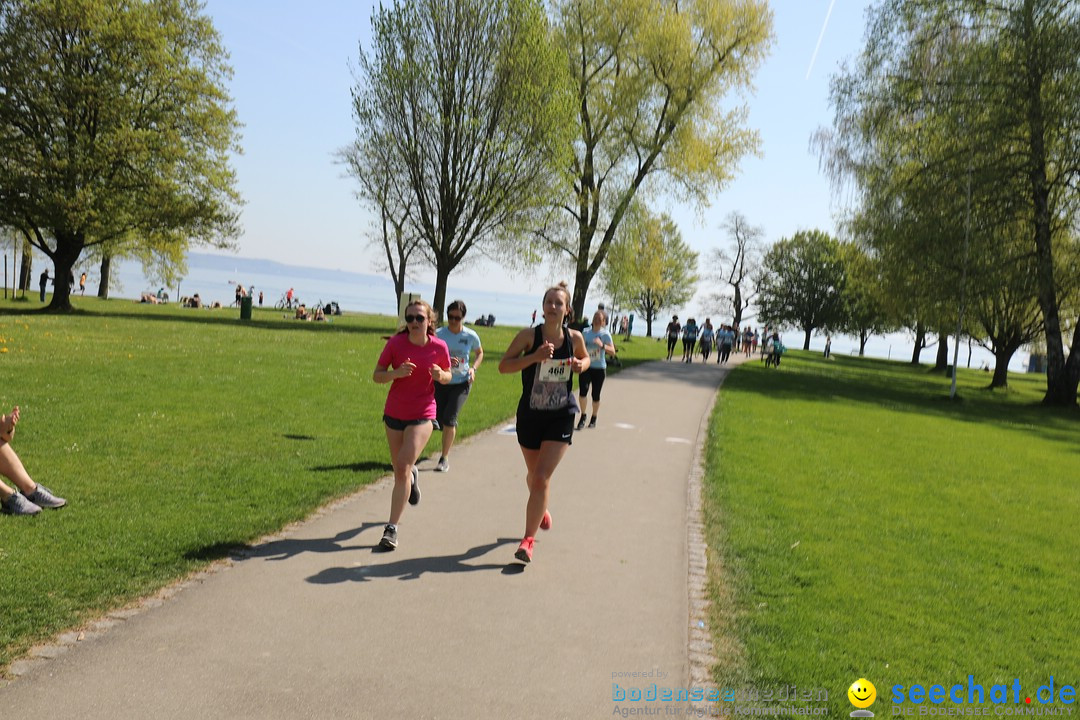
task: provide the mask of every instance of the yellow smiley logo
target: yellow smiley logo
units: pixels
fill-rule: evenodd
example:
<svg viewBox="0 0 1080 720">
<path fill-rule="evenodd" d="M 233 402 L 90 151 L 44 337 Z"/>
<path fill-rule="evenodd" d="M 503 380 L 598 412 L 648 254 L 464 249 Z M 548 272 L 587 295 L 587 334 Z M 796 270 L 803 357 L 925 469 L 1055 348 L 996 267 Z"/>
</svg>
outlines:
<svg viewBox="0 0 1080 720">
<path fill-rule="evenodd" d="M 857 708 L 864 709 L 868 707 L 874 703 L 876 699 L 876 688 L 871 682 L 864 678 L 860 678 L 851 685 L 848 690 L 848 697 L 851 704 Z"/>
</svg>

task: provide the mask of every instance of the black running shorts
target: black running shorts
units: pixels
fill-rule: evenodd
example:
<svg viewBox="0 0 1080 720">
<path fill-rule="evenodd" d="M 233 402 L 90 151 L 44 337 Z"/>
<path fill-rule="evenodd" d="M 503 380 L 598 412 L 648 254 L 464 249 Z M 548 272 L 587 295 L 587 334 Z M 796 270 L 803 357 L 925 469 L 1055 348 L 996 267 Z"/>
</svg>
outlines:
<svg viewBox="0 0 1080 720">
<path fill-rule="evenodd" d="M 540 449 L 542 442 L 548 441 L 572 444 L 575 414 L 561 412 L 551 413 L 542 413 L 535 411 L 519 411 L 517 415 L 516 431 L 519 444 L 525 448 L 535 450 Z"/>
<path fill-rule="evenodd" d="M 472 383 L 466 382 L 443 385 L 436 382 L 434 390 L 435 399 L 437 404 L 437 419 L 439 427 L 456 427 L 458 415 L 466 402 Z"/>
<path fill-rule="evenodd" d="M 384 423 L 389 429 L 397 431 L 404 431 L 408 426 L 415 425 L 420 425 L 426 423 L 434 423 L 434 419 L 425 419 L 403 420 L 392 417 L 384 413 L 383 418 Z"/>
</svg>

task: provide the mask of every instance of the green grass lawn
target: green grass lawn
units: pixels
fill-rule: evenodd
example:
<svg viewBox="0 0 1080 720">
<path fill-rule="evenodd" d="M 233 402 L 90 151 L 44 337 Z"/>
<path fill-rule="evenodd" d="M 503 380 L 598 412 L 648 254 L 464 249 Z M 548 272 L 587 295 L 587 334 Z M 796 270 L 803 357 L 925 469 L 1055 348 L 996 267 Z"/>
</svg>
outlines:
<svg viewBox="0 0 1080 720">
<path fill-rule="evenodd" d="M 240 546 L 308 515 L 315 508 L 391 472 L 381 414 L 388 387 L 370 380 L 377 357 L 395 324 L 394 318 L 349 314 L 324 325 L 283 319 L 280 311 L 255 309 L 253 322 L 239 322 L 236 308 L 211 311 L 77 298 L 78 312 L 67 316 L 41 315 L 36 303 L 4 302 L 0 307 L 0 407 L 22 406 L 22 419 L 13 445 L 33 478 L 69 500 L 69 507 L 32 518 L 0 517 L 0 671 L 34 643 L 150 593 Z M 496 364 L 518 328 L 476 328 L 488 353 L 458 427 L 460 439 L 512 417 L 521 389 L 518 375 L 499 375 Z M 626 365 L 661 356 L 661 344 L 637 338 L 618 347 Z M 440 434 L 434 433 L 427 451 L 438 452 Z"/>
<path fill-rule="evenodd" d="M 1019 679 L 1028 694 L 1054 676 L 1058 685 L 1080 682 L 1080 605 L 1075 601 L 1080 584 L 1080 414 L 1038 407 L 1045 385 L 1045 376 L 1010 376 L 1010 391 L 988 391 L 989 374 L 961 371 L 958 403 L 947 400 L 949 379 L 906 364 L 846 357 L 829 361 L 806 352 L 788 353 L 779 372 L 751 363 L 730 374 L 719 397 L 711 424 L 706 493 L 714 637 L 722 660 L 714 675 L 722 686 L 825 688 L 829 693 L 831 715 L 851 712 L 845 689 L 862 676 L 878 687 L 877 716 L 890 712 L 892 685 L 966 683 L 969 674 L 986 687 Z"/>
</svg>

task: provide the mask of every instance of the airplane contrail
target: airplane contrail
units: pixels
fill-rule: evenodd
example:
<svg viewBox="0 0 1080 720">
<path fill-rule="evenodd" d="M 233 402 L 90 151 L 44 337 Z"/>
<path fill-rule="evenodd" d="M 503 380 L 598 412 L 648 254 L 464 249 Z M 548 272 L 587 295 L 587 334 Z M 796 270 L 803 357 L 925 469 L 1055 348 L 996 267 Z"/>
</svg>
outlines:
<svg viewBox="0 0 1080 720">
<path fill-rule="evenodd" d="M 836 0 L 831 0 L 821 31 L 806 74 L 806 79 L 808 80 L 814 65 L 824 37 Z"/>
</svg>

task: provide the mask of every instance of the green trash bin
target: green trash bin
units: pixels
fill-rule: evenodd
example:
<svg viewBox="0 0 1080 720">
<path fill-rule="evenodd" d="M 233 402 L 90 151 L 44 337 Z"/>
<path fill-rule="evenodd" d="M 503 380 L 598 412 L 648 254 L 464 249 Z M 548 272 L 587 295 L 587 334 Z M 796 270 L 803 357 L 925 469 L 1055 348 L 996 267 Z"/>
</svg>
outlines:
<svg viewBox="0 0 1080 720">
<path fill-rule="evenodd" d="M 252 300 L 251 296 L 241 297 L 240 308 L 240 320 L 250 320 L 252 317 Z"/>
</svg>

